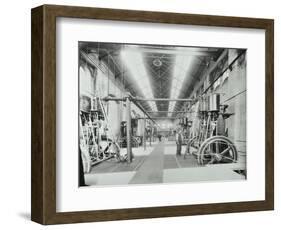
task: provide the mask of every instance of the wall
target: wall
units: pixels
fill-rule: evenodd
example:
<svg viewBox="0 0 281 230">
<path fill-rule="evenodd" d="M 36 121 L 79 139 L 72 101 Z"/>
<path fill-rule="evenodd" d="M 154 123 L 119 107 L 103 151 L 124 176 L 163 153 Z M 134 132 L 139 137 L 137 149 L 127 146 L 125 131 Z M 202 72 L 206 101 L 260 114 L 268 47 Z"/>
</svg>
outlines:
<svg viewBox="0 0 281 230">
<path fill-rule="evenodd" d="M 226 113 L 234 114 L 224 121 L 225 123 L 228 137 L 233 141 L 238 151 L 238 162 L 245 162 L 246 158 L 246 123 L 247 125 L 246 116 L 246 103 L 247 93 L 246 89 L 247 75 L 246 77 L 247 69 L 247 56 L 244 52 L 234 63 L 231 62 L 239 56 L 239 51 L 235 49 L 230 49 L 225 52 L 221 56 L 225 63 L 220 71 L 215 68 L 214 71 L 219 74 L 212 75 L 212 71 L 209 75 L 205 75 L 197 86 L 196 85 L 191 95 L 191 98 L 196 98 L 201 95 L 208 89 L 209 89 L 205 95 L 209 96 L 213 94 L 220 94 L 220 105 L 227 105 Z M 192 132 L 198 135 L 200 124 L 200 119 L 198 113 L 199 101 L 190 108 L 192 113 L 188 114 L 188 119 L 193 121 L 191 128 Z M 223 70 L 227 68 L 231 64 L 232 68 L 227 70 L 217 81 L 213 82 Z"/>
<path fill-rule="evenodd" d="M 245 160 L 246 150 L 246 87 L 246 70 L 247 66 L 246 61 L 246 56 L 242 55 L 232 66 L 232 70 L 227 70 L 220 80 L 219 84 L 213 92 L 216 93 L 220 93 L 221 97 L 221 103 L 229 106 L 226 112 L 235 114 L 226 119 L 226 126 L 228 129 L 228 137 L 233 141 L 237 148 L 239 156 L 238 160 Z M 237 50 L 229 50 L 228 55 L 228 65 L 238 56 Z"/>
<path fill-rule="evenodd" d="M 91 59 L 95 67 L 91 66 L 87 64 L 82 61 L 79 68 L 80 86 L 80 97 L 85 95 L 91 98 L 98 96 L 102 98 L 110 95 L 114 95 L 116 97 L 123 97 L 126 95 L 126 91 L 119 81 L 115 80 L 114 73 L 110 70 L 109 70 L 104 62 L 98 62 L 96 55 L 91 55 Z M 108 120 L 110 124 L 109 128 L 111 133 L 117 138 L 120 132 L 120 125 L 121 121 L 126 121 L 126 108 L 122 102 L 110 101 L 104 103 L 105 110 L 108 116 Z M 132 114 L 131 112 L 132 117 L 139 116 L 143 116 L 142 112 L 133 102 L 131 105 Z M 138 133 L 142 135 L 141 128 Z"/>
<path fill-rule="evenodd" d="M 11 0 L 2 2 L 0 10 L 1 41 L 0 46 L 1 80 L 0 89 L 1 111 L 0 116 L 1 138 L 1 162 L 0 173 L 1 181 L 0 212 L 1 220 L 0 229 L 26 229 L 30 230 L 37 229 L 77 229 L 81 230 L 86 229 L 120 229 L 124 230 L 155 229 L 214 229 L 218 230 L 258 229 L 262 228 L 271 229 L 280 229 L 281 202 L 280 198 L 281 190 L 281 159 L 280 155 L 281 149 L 281 124 L 280 119 L 276 119 L 275 138 L 276 185 L 275 189 L 276 199 L 276 211 L 259 212 L 183 217 L 108 222 L 81 224 L 63 225 L 44 227 L 29 221 L 30 211 L 30 89 L 30 8 L 43 4 L 56 4 L 81 5 L 101 7 L 123 8 L 143 10 L 173 11 L 206 14 L 232 15 L 237 16 L 275 18 L 275 77 L 275 118 L 281 117 L 281 70 L 280 59 L 281 49 L 280 45 L 281 35 L 281 18 L 279 1 L 274 0 L 260 1 L 248 1 L 240 0 L 232 1 L 214 0 L 210 1 L 202 0 L 145 0 L 141 1 L 121 0 L 82 0 L 78 1 L 62 0 L 34 0 L 28 1 Z"/>
</svg>

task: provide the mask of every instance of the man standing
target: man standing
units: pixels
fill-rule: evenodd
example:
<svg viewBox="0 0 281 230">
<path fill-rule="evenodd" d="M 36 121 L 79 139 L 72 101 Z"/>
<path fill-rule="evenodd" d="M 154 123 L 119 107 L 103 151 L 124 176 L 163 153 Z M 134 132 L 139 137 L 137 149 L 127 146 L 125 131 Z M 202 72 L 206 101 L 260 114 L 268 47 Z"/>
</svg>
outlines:
<svg viewBox="0 0 281 230">
<path fill-rule="evenodd" d="M 177 156 L 181 156 L 182 143 L 183 141 L 182 130 L 179 128 L 176 133 L 176 140 L 177 150 L 176 154 Z"/>
</svg>

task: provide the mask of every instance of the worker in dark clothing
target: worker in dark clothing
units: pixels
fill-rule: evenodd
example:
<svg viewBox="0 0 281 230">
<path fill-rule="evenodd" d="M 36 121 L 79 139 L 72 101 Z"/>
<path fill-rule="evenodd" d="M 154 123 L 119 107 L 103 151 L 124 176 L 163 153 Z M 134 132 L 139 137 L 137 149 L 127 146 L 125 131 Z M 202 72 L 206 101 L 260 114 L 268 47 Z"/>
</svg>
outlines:
<svg viewBox="0 0 281 230">
<path fill-rule="evenodd" d="M 182 130 L 180 129 L 178 129 L 176 133 L 176 140 L 177 150 L 176 155 L 180 156 L 181 154 L 182 145 L 183 139 Z"/>
</svg>

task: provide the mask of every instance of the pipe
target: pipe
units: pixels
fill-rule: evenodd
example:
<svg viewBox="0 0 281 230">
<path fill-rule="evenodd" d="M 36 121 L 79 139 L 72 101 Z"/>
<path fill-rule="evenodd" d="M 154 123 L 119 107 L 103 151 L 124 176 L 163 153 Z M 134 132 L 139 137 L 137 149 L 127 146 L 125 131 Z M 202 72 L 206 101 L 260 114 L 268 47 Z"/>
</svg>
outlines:
<svg viewBox="0 0 281 230">
<path fill-rule="evenodd" d="M 195 100 L 192 99 L 179 99 L 163 98 L 147 98 L 135 97 L 131 96 L 130 98 L 134 101 L 178 101 L 191 102 Z M 117 101 L 125 101 L 125 99 L 123 98 L 118 98 L 106 97 L 101 100 L 103 100 L 110 101 L 108 100 Z"/>
<path fill-rule="evenodd" d="M 185 111 L 146 111 L 149 113 L 189 113 L 191 112 Z"/>
<path fill-rule="evenodd" d="M 156 123 L 146 111 L 138 102 L 134 101 L 133 101 L 136 106 L 148 117 L 146 118 L 149 118 L 155 125 Z"/>
<path fill-rule="evenodd" d="M 151 119 L 177 119 L 180 117 L 151 117 Z M 135 118 L 138 119 L 146 119 L 146 117 L 137 117 L 139 118 Z"/>
<path fill-rule="evenodd" d="M 131 102 L 129 97 L 127 97 L 126 100 L 126 121 L 127 125 L 126 123 L 127 139 L 127 162 L 130 163 L 131 163 L 132 157 L 131 139 Z"/>
<path fill-rule="evenodd" d="M 180 101 L 191 102 L 195 100 L 192 99 L 180 99 L 164 98 L 145 98 L 137 97 L 133 97 L 133 100 L 140 101 Z"/>
<path fill-rule="evenodd" d="M 138 103 L 136 102 L 138 101 L 134 100 L 134 98 L 130 95 L 129 97 L 138 108 L 152 121 L 156 124 L 156 122 L 151 119 L 150 116 L 142 106 Z M 126 101 L 126 98 L 117 98 L 109 97 L 106 97 L 102 98 L 102 100 L 107 101 Z"/>
<path fill-rule="evenodd" d="M 126 98 L 118 98 L 107 96 L 109 97 L 105 97 L 100 100 L 109 101 L 126 101 Z"/>
</svg>

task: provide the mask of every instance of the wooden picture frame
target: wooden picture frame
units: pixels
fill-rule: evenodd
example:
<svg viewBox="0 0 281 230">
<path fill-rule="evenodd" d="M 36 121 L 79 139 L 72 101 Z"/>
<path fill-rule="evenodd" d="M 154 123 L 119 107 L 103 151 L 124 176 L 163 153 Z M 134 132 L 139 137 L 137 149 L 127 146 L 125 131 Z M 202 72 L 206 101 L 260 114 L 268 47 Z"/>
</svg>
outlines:
<svg viewBox="0 0 281 230">
<path fill-rule="evenodd" d="M 208 214 L 268 210 L 273 210 L 274 206 L 274 72 L 274 21 L 270 19 L 246 18 L 202 15 L 122 10 L 97 8 L 51 5 L 45 5 L 32 9 L 32 123 L 32 191 L 31 220 L 43 224 L 57 224 L 83 222 L 134 219 Z M 252 28 L 265 30 L 266 41 L 265 60 L 266 92 L 265 119 L 266 126 L 265 175 L 265 200 L 258 201 L 189 205 L 122 209 L 102 210 L 98 211 L 56 212 L 56 21 L 56 17 L 64 17 L 139 22 L 180 24 L 210 26 L 225 27 Z"/>
</svg>

